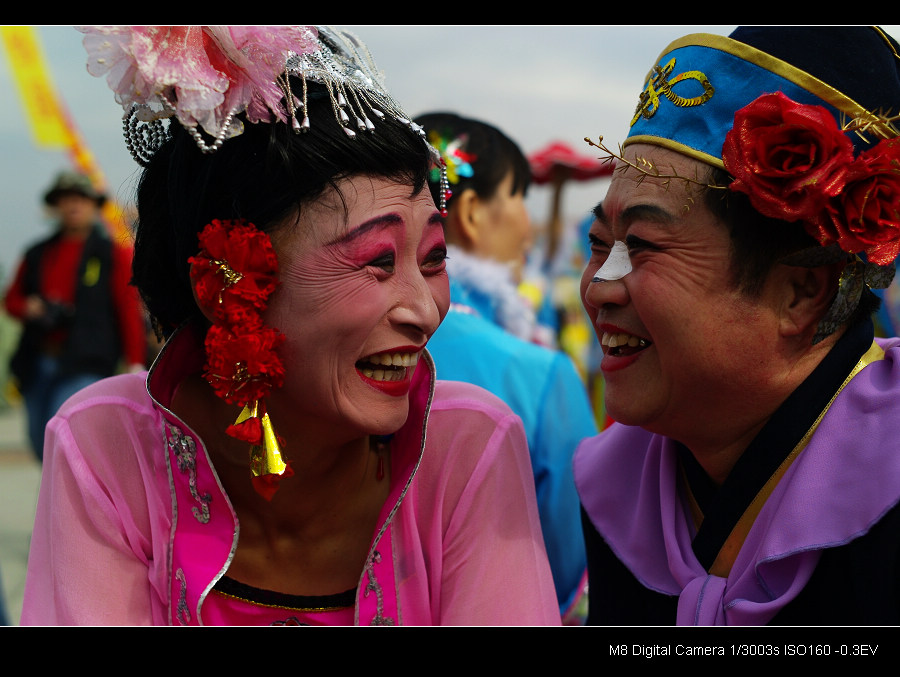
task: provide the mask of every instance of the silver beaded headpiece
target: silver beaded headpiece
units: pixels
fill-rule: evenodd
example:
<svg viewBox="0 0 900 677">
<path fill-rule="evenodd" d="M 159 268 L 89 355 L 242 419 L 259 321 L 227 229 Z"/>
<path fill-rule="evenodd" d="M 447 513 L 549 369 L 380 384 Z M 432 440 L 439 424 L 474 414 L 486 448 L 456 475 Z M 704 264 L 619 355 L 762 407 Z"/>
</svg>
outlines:
<svg viewBox="0 0 900 677">
<path fill-rule="evenodd" d="M 310 131 L 307 109 L 307 82 L 316 82 L 326 87 L 337 121 L 349 138 L 376 131 L 372 119 L 394 118 L 422 138 L 444 176 L 447 172 L 439 152 L 429 143 L 423 129 L 410 118 L 388 92 L 367 46 L 353 33 L 327 26 L 97 26 L 78 28 L 87 35 L 83 41 L 89 55 L 88 71 L 95 76 L 105 75 L 119 102 L 125 109 L 123 124 L 127 147 L 136 161 L 144 167 L 170 135 L 164 120 L 175 117 L 205 154 L 217 151 L 227 139 L 243 133 L 242 112 L 249 123 L 287 121 L 297 134 Z M 291 91 L 290 80 L 293 76 L 303 84 L 300 98 Z M 440 210 L 446 214 L 446 194 L 442 192 Z"/>
</svg>

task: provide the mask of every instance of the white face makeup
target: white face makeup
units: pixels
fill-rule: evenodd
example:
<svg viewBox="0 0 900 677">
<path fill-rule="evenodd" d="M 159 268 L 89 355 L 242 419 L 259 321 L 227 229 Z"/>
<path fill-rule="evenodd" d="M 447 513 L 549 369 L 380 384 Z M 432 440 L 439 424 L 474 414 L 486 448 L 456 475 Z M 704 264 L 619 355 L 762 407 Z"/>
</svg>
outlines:
<svg viewBox="0 0 900 677">
<path fill-rule="evenodd" d="M 621 241 L 615 241 L 607 259 L 591 280 L 592 283 L 619 280 L 632 271 L 631 263 L 627 246 Z"/>
</svg>

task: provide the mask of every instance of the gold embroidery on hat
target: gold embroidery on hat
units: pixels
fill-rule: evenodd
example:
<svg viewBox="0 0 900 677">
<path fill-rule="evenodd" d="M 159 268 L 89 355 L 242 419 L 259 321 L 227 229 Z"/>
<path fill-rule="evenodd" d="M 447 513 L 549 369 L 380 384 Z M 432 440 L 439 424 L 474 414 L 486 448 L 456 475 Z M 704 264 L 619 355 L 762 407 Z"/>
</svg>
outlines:
<svg viewBox="0 0 900 677">
<path fill-rule="evenodd" d="M 687 71 L 674 77 L 670 81 L 668 77 L 674 70 L 676 59 L 672 58 L 663 68 L 656 66 L 646 88 L 640 95 L 639 102 L 631 123 L 632 127 L 641 116 L 648 120 L 658 111 L 661 94 L 675 105 L 681 107 L 691 107 L 701 105 L 712 98 L 715 90 L 704 73 L 697 70 Z M 688 98 L 679 96 L 672 91 L 672 87 L 687 80 L 695 80 L 703 87 L 704 93 L 700 96 Z"/>
</svg>

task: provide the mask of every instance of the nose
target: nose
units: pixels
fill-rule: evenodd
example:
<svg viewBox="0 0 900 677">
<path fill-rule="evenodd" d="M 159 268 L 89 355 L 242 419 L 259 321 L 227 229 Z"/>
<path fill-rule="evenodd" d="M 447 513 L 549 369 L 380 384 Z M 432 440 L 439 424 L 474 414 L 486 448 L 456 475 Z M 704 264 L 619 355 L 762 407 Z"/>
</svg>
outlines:
<svg viewBox="0 0 900 677">
<path fill-rule="evenodd" d="M 393 311 L 393 320 L 398 323 L 414 327 L 426 337 L 430 337 L 437 329 L 446 313 L 447 308 L 441 308 L 432 285 L 436 281 L 430 282 L 416 269 L 412 274 L 408 276 L 400 287 L 399 300 Z M 449 299 L 449 288 L 447 278 L 443 276 L 442 284 L 447 287 L 445 297 Z"/>
<path fill-rule="evenodd" d="M 632 268 L 627 247 L 622 241 L 615 241 L 613 246 L 606 260 L 592 279 L 592 283 L 611 281 L 619 280 L 632 271 Z"/>
<path fill-rule="evenodd" d="M 593 273 L 588 267 L 584 273 L 582 280 L 582 300 L 585 307 L 589 311 L 593 309 L 598 310 L 605 306 L 616 305 L 626 305 L 629 300 L 629 291 L 623 279 L 632 271 L 627 249 L 622 242 L 616 242 L 603 265 Z"/>
<path fill-rule="evenodd" d="M 582 287 L 582 301 L 587 310 L 593 309 L 598 310 L 606 306 L 623 306 L 627 304 L 630 298 L 627 288 L 622 279 L 607 281 L 593 281 L 597 278 L 589 278 L 586 272 Z"/>
</svg>

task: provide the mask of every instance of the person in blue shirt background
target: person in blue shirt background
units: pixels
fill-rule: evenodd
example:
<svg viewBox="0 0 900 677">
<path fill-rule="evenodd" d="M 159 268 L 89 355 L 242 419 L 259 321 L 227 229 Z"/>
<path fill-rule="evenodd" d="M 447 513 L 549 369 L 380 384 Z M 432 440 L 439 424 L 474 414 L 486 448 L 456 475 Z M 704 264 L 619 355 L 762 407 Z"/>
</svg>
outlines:
<svg viewBox="0 0 900 677">
<path fill-rule="evenodd" d="M 581 623 L 587 566 L 571 463 L 574 450 L 580 439 L 596 434 L 597 427 L 584 383 L 568 354 L 544 345 L 542 329 L 531 306 L 518 291 L 535 235 L 524 202 L 531 175 L 528 161 L 518 146 L 495 126 L 442 111 L 416 117 L 446 161 L 450 191 L 444 228 L 448 247 L 447 269 L 450 277 L 451 308 L 444 322 L 427 345 L 435 361 L 438 379 L 463 381 L 478 384 L 503 399 L 523 421 L 529 445 L 543 532 L 564 623 Z M 436 173 L 430 185 L 437 202 L 444 189 Z"/>
</svg>

